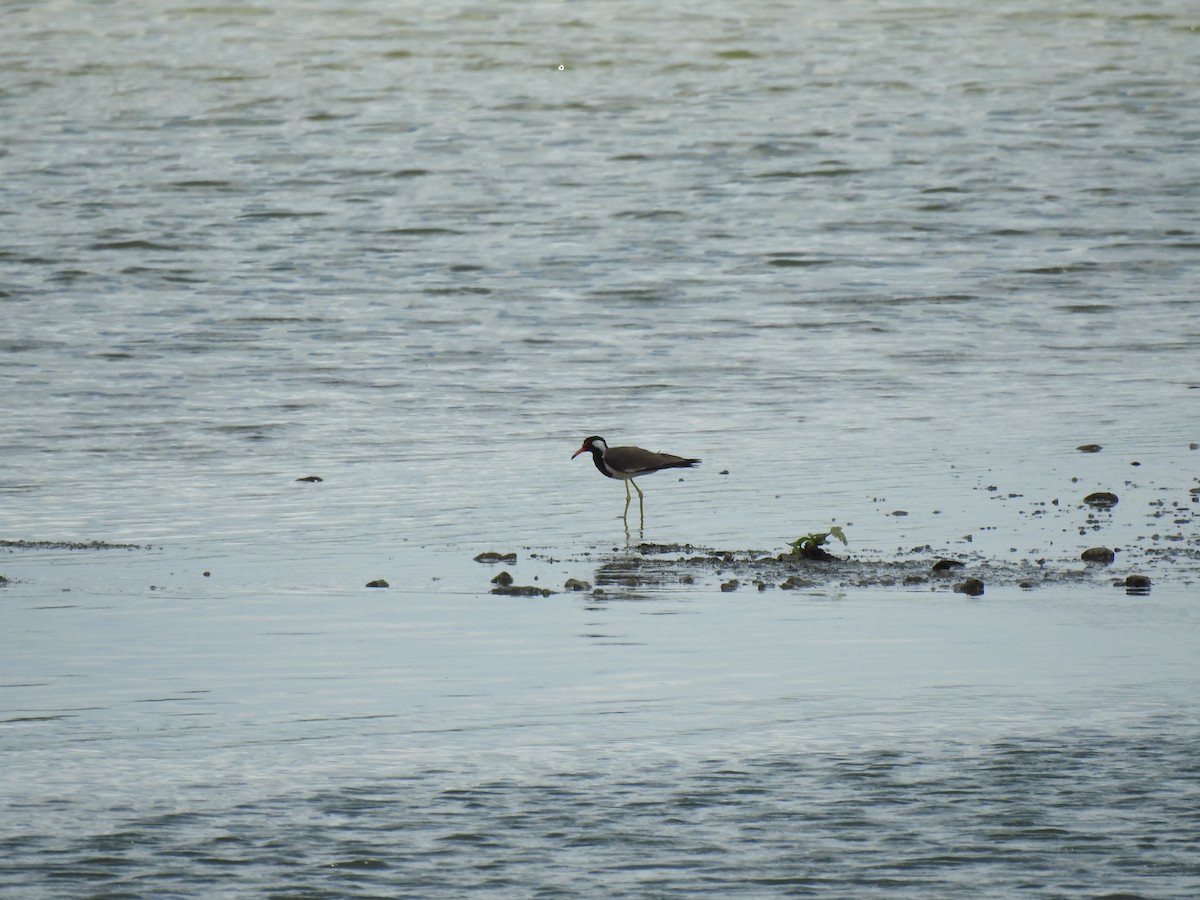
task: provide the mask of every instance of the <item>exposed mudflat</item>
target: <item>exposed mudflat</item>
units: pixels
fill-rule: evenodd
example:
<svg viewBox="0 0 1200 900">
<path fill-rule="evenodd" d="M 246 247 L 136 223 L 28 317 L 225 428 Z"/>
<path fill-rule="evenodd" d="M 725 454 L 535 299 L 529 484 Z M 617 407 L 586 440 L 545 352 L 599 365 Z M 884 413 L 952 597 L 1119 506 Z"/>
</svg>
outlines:
<svg viewBox="0 0 1200 900">
<path fill-rule="evenodd" d="M 856 532 L 851 528 L 848 547 L 830 540 L 813 553 L 631 541 L 606 553 L 592 552 L 552 561 L 531 547 L 524 554 L 491 552 L 475 557 L 481 563 L 504 563 L 515 568 L 507 583 L 493 593 L 530 596 L 548 589 L 628 596 L 684 584 L 728 591 L 882 589 L 954 591 L 970 596 L 984 595 L 989 587 L 1015 587 L 1025 590 L 1069 586 L 1110 588 L 1136 595 L 1148 594 L 1156 580 L 1192 584 L 1200 582 L 1200 538 L 1194 527 L 1200 520 L 1200 487 L 1173 480 L 1123 481 L 1123 497 L 1111 491 L 1080 492 L 1074 501 L 1052 495 L 1037 498 L 982 482 L 976 490 L 998 505 L 1008 525 L 992 520 L 966 530 L 987 534 L 1012 533 L 1012 541 L 1040 549 L 1021 551 L 1011 545 L 1010 556 L 998 557 L 994 540 L 990 552 L 974 549 L 970 532 L 938 549 L 928 543 L 886 552 L 856 550 Z M 961 534 L 965 513 L 945 517 L 945 534 Z M 1093 443 L 1076 448 L 1082 453 L 1095 454 L 1103 448 Z M 897 508 L 887 515 L 908 520 L 909 511 Z M 560 581 L 561 565 L 567 565 L 570 577 Z M 559 563 L 550 572 L 542 563 Z M 1120 503 L 1120 524 L 1113 516 Z M 520 583 L 531 577 L 536 585 Z"/>
<path fill-rule="evenodd" d="M 1098 533 L 1108 527 L 1107 512 L 1117 501 L 1114 494 L 1090 495 L 1061 515 L 1080 517 L 1067 529 L 1076 531 L 1072 546 L 1049 553 L 1026 553 L 1003 559 L 961 546 L 953 550 L 925 545 L 896 549 L 887 555 L 854 549 L 832 541 L 808 552 L 700 546 L 691 543 L 630 542 L 607 551 L 586 551 L 562 556 L 536 548 L 487 550 L 474 556 L 468 566 L 485 571 L 490 582 L 479 581 L 478 590 L 511 597 L 544 597 L 560 593 L 631 599 L 666 590 L 696 588 L 730 593 L 774 590 L 824 592 L 860 589 L 955 592 L 976 598 L 992 587 L 1033 591 L 1053 587 L 1090 587 L 1145 596 L 1156 582 L 1200 583 L 1200 540 L 1190 527 L 1195 520 L 1196 488 L 1187 501 L 1152 500 L 1145 509 L 1145 537 L 1106 544 Z M 104 541 L 0 540 L 0 553 L 53 552 L 155 551 L 155 546 Z M 421 584 L 409 579 L 396 583 L 378 578 L 367 582 L 367 587 L 420 590 Z M 1039 512 L 1060 507 L 1057 501 L 1035 504 L 1033 522 Z M 1025 535 L 1031 539 L 1050 535 L 1044 526 Z M 452 572 L 443 571 L 433 580 L 450 584 Z M 0 585 L 13 583 L 0 572 Z"/>
<path fill-rule="evenodd" d="M 555 590 L 627 597 L 687 584 L 726 591 L 881 589 L 952 591 L 978 597 L 990 586 L 1035 590 L 1054 586 L 1107 587 L 1135 595 L 1148 594 L 1155 577 L 1168 577 L 1189 583 L 1200 580 L 1200 546 L 1167 546 L 1090 547 L 1077 559 L 1026 559 L 1014 561 L 991 559 L 982 554 L 941 555 L 928 546 L 898 552 L 890 559 L 864 559 L 848 554 L 817 560 L 804 558 L 800 554 L 748 549 L 724 549 L 675 544 L 640 543 L 602 555 L 587 554 L 571 560 L 556 560 L 534 552 L 522 554 L 517 577 L 532 576 L 538 585 L 519 586 L 507 572 L 492 592 L 512 596 L 545 595 L 556 573 L 565 563 L 574 573 Z M 505 562 L 513 562 L 513 551 L 504 554 Z M 585 567 L 590 570 L 590 578 L 581 577 Z"/>
<path fill-rule="evenodd" d="M 151 549 L 150 545 L 144 545 L 124 543 L 114 543 L 98 540 L 84 542 L 72 541 L 40 540 L 0 540 L 0 550 L 63 551 L 114 550 L 138 550 Z"/>
<path fill-rule="evenodd" d="M 834 558 L 826 560 L 804 559 L 793 553 L 775 554 L 751 550 L 733 550 L 642 544 L 632 552 L 616 554 L 596 567 L 596 586 L 602 589 L 628 590 L 679 583 L 718 583 L 723 591 L 876 588 L 951 590 L 977 595 L 971 580 L 987 585 L 1015 586 L 1030 590 L 1053 585 L 1091 585 L 1112 584 L 1124 587 L 1127 575 L 1100 564 L 1055 562 L 1044 559 L 1010 562 L 987 559 L 979 555 L 945 558 L 927 547 L 914 549 L 905 556 L 889 559 Z"/>
</svg>

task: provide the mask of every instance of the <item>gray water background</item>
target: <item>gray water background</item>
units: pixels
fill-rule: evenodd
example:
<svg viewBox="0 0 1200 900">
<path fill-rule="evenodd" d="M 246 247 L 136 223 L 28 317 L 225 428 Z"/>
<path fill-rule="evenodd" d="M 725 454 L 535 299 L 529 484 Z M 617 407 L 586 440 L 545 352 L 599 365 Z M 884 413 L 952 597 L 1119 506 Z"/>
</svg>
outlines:
<svg viewBox="0 0 1200 900">
<path fill-rule="evenodd" d="M 410 896 L 1194 896 L 1200 889 L 1195 494 L 1200 458 L 1200 254 L 1200 16 L 1188 3 L 642 3 L 311 3 L 280 4 L 2 3 L 0 14 L 0 539 L 131 542 L 148 550 L 5 549 L 0 608 L 0 892 L 17 897 Z M 553 588 L 646 540 L 779 551 L 788 539 L 835 521 L 846 526 L 853 556 L 883 559 L 914 548 L 1071 563 L 1092 543 L 1123 547 L 1114 578 L 1136 569 L 1156 579 L 1149 598 L 1107 588 L 990 588 L 982 601 L 920 589 L 721 593 L 711 584 L 517 601 L 492 598 L 479 550 L 518 550 L 515 575 Z M 625 529 L 622 489 L 570 454 L 589 433 L 705 459 L 696 471 L 645 478 L 647 520 Z M 1122 503 L 1099 519 L 1078 507 L 1090 490 L 1115 490 Z"/>
</svg>

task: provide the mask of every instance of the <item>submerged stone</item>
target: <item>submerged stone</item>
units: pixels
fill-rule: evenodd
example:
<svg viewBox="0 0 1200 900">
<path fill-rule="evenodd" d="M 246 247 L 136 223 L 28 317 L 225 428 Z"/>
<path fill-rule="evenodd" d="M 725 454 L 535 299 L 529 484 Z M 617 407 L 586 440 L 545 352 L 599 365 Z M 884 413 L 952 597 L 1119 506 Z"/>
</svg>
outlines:
<svg viewBox="0 0 1200 900">
<path fill-rule="evenodd" d="M 1152 582 L 1150 576 L 1136 575 L 1128 575 L 1124 582 L 1127 595 L 1136 596 L 1144 596 L 1150 593 Z"/>
<path fill-rule="evenodd" d="M 970 596 L 981 596 L 984 592 L 984 584 L 980 579 L 974 578 L 968 578 L 954 586 L 954 591 L 960 593 Z"/>
<path fill-rule="evenodd" d="M 780 583 L 779 587 L 784 590 L 790 590 L 799 589 L 816 586 L 816 582 L 810 579 L 805 579 L 798 576 L 792 575 L 784 581 Z"/>
<path fill-rule="evenodd" d="M 497 595 L 507 596 L 528 597 L 538 596 L 545 597 L 552 596 L 555 592 L 547 589 L 540 588 L 535 586 L 501 585 L 492 589 L 490 593 Z"/>
<path fill-rule="evenodd" d="M 479 554 L 474 557 L 474 561 L 482 563 L 495 563 L 499 562 L 515 564 L 517 560 L 517 555 L 515 552 L 501 553 L 494 551 L 487 551 Z"/>
</svg>

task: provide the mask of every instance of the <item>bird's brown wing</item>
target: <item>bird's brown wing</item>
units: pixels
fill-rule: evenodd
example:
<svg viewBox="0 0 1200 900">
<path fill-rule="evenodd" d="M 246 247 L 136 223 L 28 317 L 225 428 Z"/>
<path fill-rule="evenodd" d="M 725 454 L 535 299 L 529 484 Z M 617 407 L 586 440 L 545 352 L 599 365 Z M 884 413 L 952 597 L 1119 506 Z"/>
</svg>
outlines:
<svg viewBox="0 0 1200 900">
<path fill-rule="evenodd" d="M 620 471 L 636 474 L 650 472 L 665 468 L 678 467 L 690 467 L 701 460 L 685 458 L 671 454 L 650 451 L 637 447 L 609 447 L 605 454 L 605 460 L 611 467 Z"/>
</svg>

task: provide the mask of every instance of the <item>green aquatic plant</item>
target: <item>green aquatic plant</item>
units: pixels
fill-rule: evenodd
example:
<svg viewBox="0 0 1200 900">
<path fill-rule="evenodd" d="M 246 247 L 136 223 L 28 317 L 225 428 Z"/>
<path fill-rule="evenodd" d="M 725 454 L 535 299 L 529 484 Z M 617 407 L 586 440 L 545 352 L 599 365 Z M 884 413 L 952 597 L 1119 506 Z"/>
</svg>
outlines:
<svg viewBox="0 0 1200 900">
<path fill-rule="evenodd" d="M 824 560 L 834 558 L 822 548 L 831 538 L 835 538 L 845 545 L 849 544 L 840 526 L 831 525 L 828 530 L 820 532 L 816 531 L 802 535 L 787 545 L 792 548 L 792 552 L 801 558 L 813 560 Z"/>
</svg>

